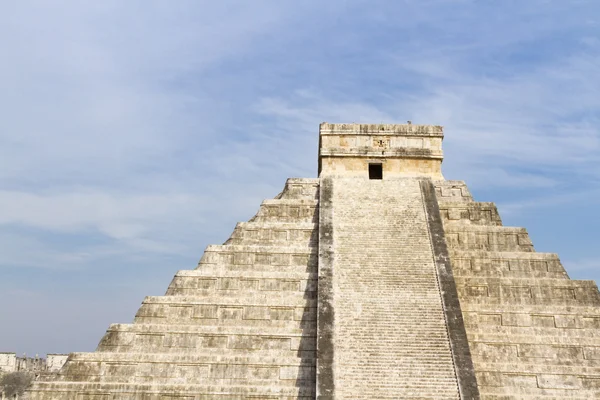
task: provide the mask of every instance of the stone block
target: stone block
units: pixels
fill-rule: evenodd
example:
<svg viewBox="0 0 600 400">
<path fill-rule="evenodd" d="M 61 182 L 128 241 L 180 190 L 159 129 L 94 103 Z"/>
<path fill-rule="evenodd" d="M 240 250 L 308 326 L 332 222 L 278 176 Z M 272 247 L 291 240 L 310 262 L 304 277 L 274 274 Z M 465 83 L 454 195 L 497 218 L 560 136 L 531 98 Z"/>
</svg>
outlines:
<svg viewBox="0 0 600 400">
<path fill-rule="evenodd" d="M 470 344 L 472 353 L 477 355 L 477 359 L 494 360 L 508 360 L 517 358 L 517 344 L 498 343 L 472 342 L 471 340 Z"/>
<path fill-rule="evenodd" d="M 583 384 L 582 380 L 579 376 L 567 375 L 558 375 L 540 374 L 538 377 L 538 387 L 544 389 L 567 389 L 574 390 L 583 388 Z"/>
<path fill-rule="evenodd" d="M 501 325 L 506 326 L 533 326 L 533 319 L 532 315 L 528 314 L 514 313 L 503 313 L 501 318 L 502 322 Z"/>
<path fill-rule="evenodd" d="M 531 325 L 535 327 L 542 327 L 555 328 L 556 326 L 555 317 L 552 315 L 544 315 L 535 314 L 531 315 Z"/>
<path fill-rule="evenodd" d="M 259 349 L 263 350 L 267 349 L 290 350 L 291 338 L 282 338 L 258 336 L 250 336 L 238 335 L 231 337 L 227 347 L 233 349 Z"/>
<path fill-rule="evenodd" d="M 583 359 L 583 354 L 581 346 L 564 346 L 540 344 L 518 344 L 518 357 L 554 359 L 560 359 L 569 362 L 569 361 Z"/>
</svg>

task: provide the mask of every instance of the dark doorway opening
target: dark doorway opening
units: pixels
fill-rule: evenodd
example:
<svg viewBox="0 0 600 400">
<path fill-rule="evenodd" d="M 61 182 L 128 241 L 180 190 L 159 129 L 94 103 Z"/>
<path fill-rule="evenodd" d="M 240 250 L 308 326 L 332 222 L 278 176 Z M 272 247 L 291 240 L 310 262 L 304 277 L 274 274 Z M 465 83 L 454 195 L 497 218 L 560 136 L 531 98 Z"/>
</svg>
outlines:
<svg viewBox="0 0 600 400">
<path fill-rule="evenodd" d="M 374 164 L 369 164 L 369 179 L 376 179 L 380 180 L 384 177 L 383 176 L 382 164 L 378 163 L 372 163 Z"/>
</svg>

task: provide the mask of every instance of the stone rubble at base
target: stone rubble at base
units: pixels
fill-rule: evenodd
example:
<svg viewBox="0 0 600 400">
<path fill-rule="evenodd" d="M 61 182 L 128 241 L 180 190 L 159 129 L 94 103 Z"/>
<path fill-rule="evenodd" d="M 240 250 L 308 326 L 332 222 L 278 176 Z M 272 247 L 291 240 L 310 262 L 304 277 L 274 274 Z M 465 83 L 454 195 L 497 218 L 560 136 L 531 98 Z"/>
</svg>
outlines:
<svg viewBox="0 0 600 400">
<path fill-rule="evenodd" d="M 231 237 L 222 246 L 208 246 L 196 269 L 177 272 L 165 295 L 145 298 L 132 324 L 111 324 L 94 353 L 73 353 L 57 375 L 36 382 L 28 393 L 32 400 L 93 400 L 126 399 L 142 400 L 375 399 L 600 399 L 600 295 L 594 281 L 571 281 L 556 254 L 536 253 L 525 228 L 504 227 L 494 203 L 474 202 L 464 182 L 444 180 L 441 173 L 443 132 L 440 126 L 334 124 L 320 124 L 319 179 L 288 179 L 281 195 L 262 203 L 255 218 L 237 225 Z M 369 179 L 369 168 L 378 167 L 384 179 Z"/>
</svg>

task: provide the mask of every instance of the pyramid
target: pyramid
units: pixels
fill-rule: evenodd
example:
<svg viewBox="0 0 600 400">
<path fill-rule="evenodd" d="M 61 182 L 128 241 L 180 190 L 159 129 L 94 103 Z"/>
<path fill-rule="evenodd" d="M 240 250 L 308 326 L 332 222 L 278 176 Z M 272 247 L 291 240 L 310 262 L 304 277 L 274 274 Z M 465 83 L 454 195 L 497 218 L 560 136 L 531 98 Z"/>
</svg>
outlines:
<svg viewBox="0 0 600 400">
<path fill-rule="evenodd" d="M 474 201 L 464 181 L 445 181 L 441 173 L 443 129 L 437 125 L 320 124 L 319 179 L 288 179 L 280 195 L 262 203 L 256 215 L 248 222 L 239 223 L 225 244 L 208 246 L 195 270 L 178 271 L 164 295 L 145 298 L 132 324 L 111 324 L 94 353 L 72 353 L 58 375 L 35 383 L 27 393 L 32 400 L 98 400 L 121 399 L 145 400 L 388 399 L 600 399 L 600 295 L 594 281 L 571 281 L 556 254 L 536 252 L 525 229 L 503 226 L 495 204 Z"/>
</svg>

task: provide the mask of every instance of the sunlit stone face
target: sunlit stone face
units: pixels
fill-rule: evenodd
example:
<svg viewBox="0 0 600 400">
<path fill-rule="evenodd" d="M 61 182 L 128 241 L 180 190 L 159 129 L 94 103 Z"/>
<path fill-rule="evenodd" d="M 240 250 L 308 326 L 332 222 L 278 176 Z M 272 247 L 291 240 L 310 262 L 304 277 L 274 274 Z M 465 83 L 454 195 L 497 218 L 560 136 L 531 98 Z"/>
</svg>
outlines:
<svg viewBox="0 0 600 400">
<path fill-rule="evenodd" d="M 443 179 L 441 172 L 441 165 L 443 158 L 442 146 L 443 130 L 441 126 L 407 124 L 403 125 L 375 124 L 337 124 L 321 123 L 320 128 L 319 170 L 320 176 L 346 176 L 369 177 L 369 165 L 381 164 L 383 179 L 398 177 L 429 177 L 435 179 Z"/>
</svg>

